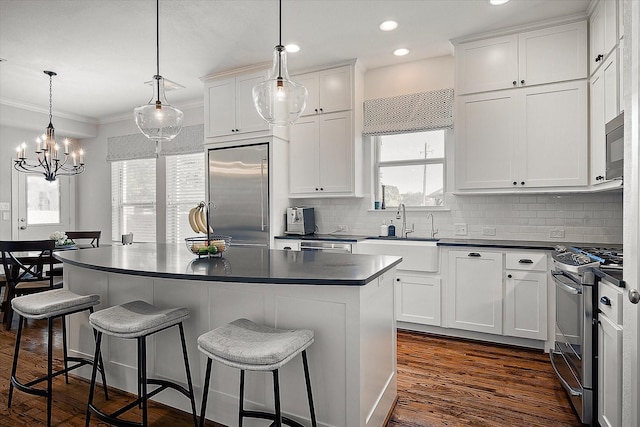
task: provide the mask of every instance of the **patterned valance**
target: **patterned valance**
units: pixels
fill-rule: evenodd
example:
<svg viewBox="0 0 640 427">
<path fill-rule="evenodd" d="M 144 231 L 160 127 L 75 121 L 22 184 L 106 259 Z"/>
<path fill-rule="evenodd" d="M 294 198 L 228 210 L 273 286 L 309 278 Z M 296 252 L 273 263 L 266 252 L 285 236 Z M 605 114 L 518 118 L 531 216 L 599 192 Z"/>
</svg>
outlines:
<svg viewBox="0 0 640 427">
<path fill-rule="evenodd" d="M 156 157 L 156 143 L 150 140 L 140 133 L 107 138 L 107 161 L 117 161 L 150 158 Z M 201 123 L 200 125 L 185 126 L 177 136 L 171 141 L 160 143 L 158 155 L 190 154 L 203 151 L 204 135 L 204 128 Z"/>
<path fill-rule="evenodd" d="M 364 102 L 364 135 L 383 135 L 416 132 L 441 129 L 449 129 L 453 127 L 453 88 L 385 98 L 368 100 Z"/>
</svg>

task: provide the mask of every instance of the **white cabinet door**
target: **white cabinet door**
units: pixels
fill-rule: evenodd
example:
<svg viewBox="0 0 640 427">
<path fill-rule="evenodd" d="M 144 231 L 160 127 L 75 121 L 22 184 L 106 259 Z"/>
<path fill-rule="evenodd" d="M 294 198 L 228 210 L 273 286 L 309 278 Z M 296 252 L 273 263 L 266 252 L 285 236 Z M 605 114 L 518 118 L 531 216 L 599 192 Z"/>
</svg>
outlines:
<svg viewBox="0 0 640 427">
<path fill-rule="evenodd" d="M 582 186 L 588 183 L 587 95 L 587 81 L 577 81 L 519 89 L 520 134 L 518 140 L 520 148 L 517 180 L 520 186 L 531 187 Z"/>
<path fill-rule="evenodd" d="M 312 194 L 319 191 L 318 178 L 318 140 L 319 134 L 318 121 L 316 117 L 302 117 L 289 129 L 290 134 L 289 151 L 289 191 L 291 195 Z"/>
<path fill-rule="evenodd" d="M 441 281 L 439 277 L 427 276 L 406 275 L 398 272 L 396 279 L 396 317 L 398 321 L 402 321 L 437 326 L 441 326 L 441 300 L 440 296 L 441 290 Z"/>
<path fill-rule="evenodd" d="M 319 116 L 319 131 L 318 164 L 320 193 L 345 193 L 352 192 L 354 187 L 354 173 L 352 116 L 351 112 L 343 112 L 323 115 Z"/>
<path fill-rule="evenodd" d="M 236 128 L 238 133 L 251 132 L 269 129 L 268 124 L 258 113 L 253 100 L 252 88 L 266 79 L 266 72 L 263 71 L 258 73 L 243 75 L 236 78 Z"/>
<path fill-rule="evenodd" d="M 614 48 L 618 42 L 618 19 L 617 0 L 600 0 L 589 18 L 590 34 L 590 44 L 589 55 L 590 73 L 593 74 L 603 62 Z"/>
<path fill-rule="evenodd" d="M 527 86 L 585 78 L 587 78 L 587 22 L 583 21 L 524 33 L 520 34 L 518 39 L 519 47 L 518 59 L 519 65 L 519 86 Z"/>
<path fill-rule="evenodd" d="M 236 128 L 235 116 L 236 104 L 236 94 L 235 78 L 230 78 L 208 82 L 205 86 L 205 117 L 207 118 L 206 137 L 213 137 L 222 135 L 231 134 Z"/>
<path fill-rule="evenodd" d="M 447 286 L 447 326 L 460 329 L 495 334 L 502 334 L 503 300 L 502 296 L 503 254 L 499 252 L 482 252 L 471 249 L 467 251 L 450 251 L 449 256 L 449 268 L 450 282 Z"/>
<path fill-rule="evenodd" d="M 499 37 L 466 43 L 457 46 L 455 54 L 457 82 L 456 86 L 459 94 L 464 94 L 502 89 L 518 85 L 518 35 L 510 35 L 509 36 Z"/>
<path fill-rule="evenodd" d="M 456 185 L 460 189 L 503 188 L 513 186 L 513 178 L 516 174 L 517 142 L 518 119 L 516 90 L 504 91 L 458 97 L 457 104 L 456 145 L 455 155 Z"/>
<path fill-rule="evenodd" d="M 504 335 L 541 340 L 547 340 L 547 272 L 533 271 L 506 270 L 505 293 L 505 299 L 504 303 L 505 313 Z"/>
<path fill-rule="evenodd" d="M 599 316 L 598 343 L 598 420 L 601 427 L 614 427 L 622 425 L 622 334 L 623 332 L 621 327 L 614 323 L 607 316 Z"/>
<path fill-rule="evenodd" d="M 302 116 L 335 112 L 339 111 L 352 110 L 352 104 L 351 66 L 345 66 L 299 75 L 293 77 L 293 81 L 306 87 L 308 92 L 307 104 Z"/>
</svg>

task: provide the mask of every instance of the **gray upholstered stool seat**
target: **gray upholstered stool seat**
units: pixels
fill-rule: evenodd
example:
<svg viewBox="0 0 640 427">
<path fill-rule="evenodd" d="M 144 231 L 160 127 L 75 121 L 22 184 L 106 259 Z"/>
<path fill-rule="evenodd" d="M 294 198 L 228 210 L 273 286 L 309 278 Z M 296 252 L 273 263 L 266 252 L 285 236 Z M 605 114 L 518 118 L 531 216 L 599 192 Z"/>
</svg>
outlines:
<svg viewBox="0 0 640 427">
<path fill-rule="evenodd" d="M 238 319 L 234 321 L 203 334 L 198 339 L 198 349 L 208 357 L 205 379 L 200 421 L 200 426 L 204 425 L 209 384 L 211 372 L 211 361 L 215 360 L 223 364 L 240 370 L 239 423 L 240 427 L 244 417 L 259 418 L 273 420 L 273 425 L 277 427 L 283 424 L 302 427 L 300 424 L 282 415 L 280 405 L 278 370 L 296 356 L 302 354 L 312 426 L 316 427 L 316 422 L 310 382 L 306 350 L 314 341 L 314 331 L 305 329 L 299 330 L 278 329 L 263 325 L 257 324 L 247 319 Z M 272 371 L 274 381 L 274 391 L 275 413 L 270 413 L 244 410 L 243 406 L 244 390 L 244 376 L 245 370 L 254 371 Z"/>
<path fill-rule="evenodd" d="M 178 308 L 160 309 L 143 301 L 138 300 L 115 306 L 93 313 L 89 319 L 90 324 L 98 331 L 121 338 L 135 338 L 151 334 L 166 328 L 180 323 L 189 318 L 189 311 L 185 308 Z"/>
<path fill-rule="evenodd" d="M 94 294 L 90 295 L 79 295 L 65 289 L 56 289 L 54 290 L 26 295 L 14 298 L 11 302 L 13 310 L 24 317 L 32 319 L 42 319 L 59 316 L 74 311 L 83 310 L 99 304 L 99 296 Z"/>
<path fill-rule="evenodd" d="M 95 414 L 100 420 L 116 426 L 148 426 L 147 403 L 149 399 L 166 389 L 171 388 L 179 392 L 189 399 L 192 411 L 194 426 L 198 426 L 195 401 L 186 345 L 183 323 L 190 315 L 186 308 L 159 308 L 143 301 L 137 300 L 120 305 L 113 306 L 91 314 L 89 318 L 89 324 L 97 331 L 95 359 L 100 358 L 100 352 L 102 333 L 118 338 L 137 340 L 138 396 L 136 400 L 109 414 L 95 406 L 93 402 L 93 396 L 96 378 L 96 368 L 93 368 L 86 417 L 86 427 L 90 424 L 91 415 Z M 163 379 L 147 378 L 146 337 L 173 326 L 178 326 L 180 334 L 187 384 L 186 388 L 176 382 Z M 142 419 L 139 423 L 119 418 L 123 414 L 138 405 L 142 410 Z M 159 386 L 151 391 L 147 390 L 148 385 Z"/>
<path fill-rule="evenodd" d="M 65 316 L 84 311 L 93 312 L 93 307 L 100 303 L 99 296 L 94 294 L 90 295 L 80 295 L 65 289 L 55 289 L 32 294 L 25 295 L 11 299 L 11 306 L 14 312 L 19 315 L 19 324 L 16 339 L 7 406 L 11 407 L 13 391 L 14 387 L 23 392 L 30 394 L 47 398 L 47 426 L 51 425 L 52 389 L 52 378 L 64 374 L 68 384 L 68 372 L 83 366 L 93 364 L 95 369 L 101 372 L 105 397 L 108 398 L 107 387 L 101 358 L 95 363 L 91 360 L 80 357 L 68 357 L 67 350 Z M 47 319 L 48 323 L 47 360 L 47 374 L 41 377 L 23 384 L 16 376 L 22 332 L 25 318 L 34 320 Z M 64 368 L 54 372 L 52 363 L 53 337 L 53 320 L 60 317 L 62 321 L 63 353 Z M 46 381 L 47 385 L 46 390 L 36 387 L 39 383 Z M 73 362 L 75 364 L 69 367 L 69 362 Z"/>
</svg>

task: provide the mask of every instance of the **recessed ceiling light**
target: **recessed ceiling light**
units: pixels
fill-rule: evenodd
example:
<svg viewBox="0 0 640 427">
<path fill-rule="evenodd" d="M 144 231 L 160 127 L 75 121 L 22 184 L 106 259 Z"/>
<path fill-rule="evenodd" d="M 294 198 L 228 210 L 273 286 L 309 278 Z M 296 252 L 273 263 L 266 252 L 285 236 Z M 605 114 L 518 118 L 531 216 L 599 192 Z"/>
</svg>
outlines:
<svg viewBox="0 0 640 427">
<path fill-rule="evenodd" d="M 501 5 L 506 3 L 510 0 L 489 0 L 490 4 L 493 5 Z"/>
<path fill-rule="evenodd" d="M 300 47 L 298 45 L 294 44 L 289 44 L 285 46 L 286 51 L 290 53 L 295 53 L 300 51 Z"/>
<path fill-rule="evenodd" d="M 398 27 L 398 23 L 397 22 L 392 20 L 382 22 L 379 26 L 379 28 L 383 31 L 390 31 L 394 30 Z"/>
<path fill-rule="evenodd" d="M 408 54 L 410 52 L 409 49 L 403 48 L 398 48 L 400 49 L 396 49 L 393 53 L 397 56 L 404 56 Z"/>
</svg>

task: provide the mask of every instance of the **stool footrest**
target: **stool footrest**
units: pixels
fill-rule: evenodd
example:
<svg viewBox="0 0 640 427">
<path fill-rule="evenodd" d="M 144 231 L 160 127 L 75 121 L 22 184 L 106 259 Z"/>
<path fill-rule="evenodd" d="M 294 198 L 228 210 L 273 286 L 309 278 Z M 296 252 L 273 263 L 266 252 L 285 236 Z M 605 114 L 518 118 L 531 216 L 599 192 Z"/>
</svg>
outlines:
<svg viewBox="0 0 640 427">
<path fill-rule="evenodd" d="M 46 377 L 35 380 L 27 384 L 23 384 L 18 381 L 15 377 L 11 377 L 11 384 L 19 390 L 28 394 L 40 396 L 45 397 L 50 396 L 47 390 L 34 388 L 31 386 L 43 381 L 47 379 Z"/>
<path fill-rule="evenodd" d="M 89 411 L 95 415 L 98 419 L 111 425 L 122 427 L 142 427 L 144 423 L 131 421 L 124 420 L 117 418 L 116 419 L 117 415 L 108 415 L 101 411 L 92 404 L 89 404 L 88 407 Z M 139 402 L 135 402 L 136 404 Z"/>
<path fill-rule="evenodd" d="M 266 412 L 258 411 L 250 411 L 244 410 L 240 412 L 242 417 L 254 418 L 265 419 L 270 420 L 275 422 L 275 414 Z M 282 424 L 284 424 L 293 427 L 306 427 L 301 424 L 282 415 Z"/>
<path fill-rule="evenodd" d="M 47 380 L 48 376 L 44 376 L 40 377 L 23 384 L 15 377 L 11 376 L 11 381 L 16 388 L 26 393 L 41 396 L 46 396 L 49 394 L 44 390 L 32 388 L 33 386 Z M 94 364 L 93 362 L 87 359 L 76 357 L 68 357 L 66 360 L 77 363 L 67 368 L 52 372 L 51 377 L 52 378 L 65 374 L 82 366 Z"/>
<path fill-rule="evenodd" d="M 167 388 L 171 388 L 181 393 L 187 397 L 191 396 L 190 392 L 185 388 L 178 384 L 169 381 L 156 379 L 147 379 L 147 384 L 152 385 L 156 385 L 160 386 L 160 387 L 150 392 L 148 392 L 148 396 L 151 397 Z"/>
</svg>

